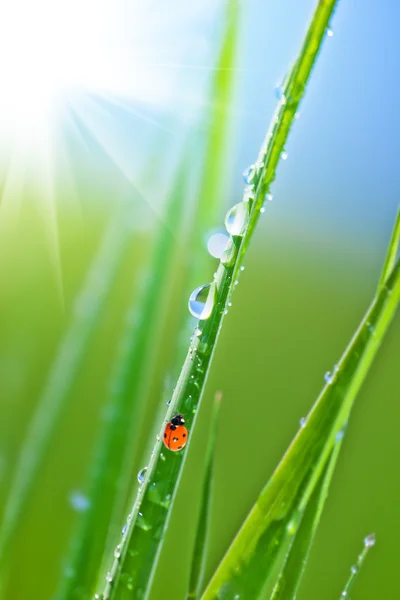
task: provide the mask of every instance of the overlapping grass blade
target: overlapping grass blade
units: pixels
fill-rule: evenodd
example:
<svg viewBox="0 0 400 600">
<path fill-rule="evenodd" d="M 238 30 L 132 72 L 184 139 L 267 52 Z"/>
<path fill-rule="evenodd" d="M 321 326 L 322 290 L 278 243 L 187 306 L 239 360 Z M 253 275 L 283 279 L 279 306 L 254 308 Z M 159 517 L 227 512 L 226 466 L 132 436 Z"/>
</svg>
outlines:
<svg viewBox="0 0 400 600">
<path fill-rule="evenodd" d="M 279 580 L 279 574 L 283 572 L 293 545 L 307 508 L 334 448 L 336 440 L 346 425 L 356 396 L 397 308 L 400 297 L 400 260 L 398 260 L 388 277 L 384 287 L 378 287 L 378 292 L 350 344 L 328 378 L 327 384 L 308 416 L 306 424 L 299 432 L 251 511 L 209 584 L 202 598 L 208 600 L 226 596 L 220 594 L 228 593 L 263 599 Z M 397 242 L 393 237 L 388 252 L 389 256 Z M 314 514 L 317 520 L 321 505 Z"/>
<path fill-rule="evenodd" d="M 335 445 L 307 506 L 289 551 L 286 556 L 282 569 L 279 573 L 271 596 L 271 600 L 287 600 L 295 598 L 299 586 L 306 567 L 307 562 L 314 536 L 319 523 L 322 512 L 328 493 L 330 483 L 332 478 L 342 442 L 342 437 L 338 436 Z"/>
<path fill-rule="evenodd" d="M 89 475 L 89 496 L 90 508 L 82 514 L 67 562 L 70 577 L 65 579 L 59 596 L 60 600 L 68 600 L 89 596 L 94 588 L 114 505 L 118 501 L 117 494 L 121 494 L 120 479 L 129 480 L 136 449 L 129 442 L 134 436 L 135 429 L 139 429 L 143 416 L 144 407 L 140 397 L 146 396 L 146 388 L 152 380 L 151 368 L 154 352 L 154 341 L 157 337 L 156 333 L 163 316 L 164 298 L 168 291 L 168 279 L 176 248 L 176 238 L 183 220 L 188 166 L 186 155 L 172 187 L 165 209 L 166 219 L 161 225 L 155 245 L 153 257 L 146 269 L 139 302 L 135 289 L 130 305 L 113 374 L 105 413 Z"/>
<path fill-rule="evenodd" d="M 247 189 L 245 197 L 249 211 L 249 221 L 244 223 L 243 230 L 233 236 L 229 248 L 229 259 L 220 264 L 210 291 L 215 297 L 210 318 L 201 321 L 191 344 L 166 415 L 168 421 L 177 410 L 188 415 L 195 414 L 205 385 L 211 360 L 227 306 L 239 275 L 242 258 L 258 219 L 264 196 L 274 178 L 277 165 L 292 122 L 301 99 L 335 5 L 336 0 L 327 0 L 318 4 L 301 52 L 288 79 L 285 98 L 281 103 L 254 170 L 251 194 Z M 179 481 L 185 453 L 171 453 L 163 450 L 161 438 L 163 431 L 163 426 L 147 469 L 146 478 L 139 492 L 127 523 L 127 529 L 121 541 L 121 553 L 113 562 L 107 577 L 102 597 L 106 599 L 121 600 L 146 597 L 149 591 L 154 570 L 162 544 L 163 534 L 169 520 L 169 509 Z"/>
<path fill-rule="evenodd" d="M 208 447 L 206 455 L 206 466 L 198 521 L 190 574 L 187 600 L 194 600 L 200 597 L 200 593 L 203 582 L 207 545 L 207 536 L 209 521 L 211 502 L 211 491 L 214 469 L 214 450 L 221 397 L 221 393 L 217 393 L 215 397 L 213 411 L 211 421 Z"/>
<path fill-rule="evenodd" d="M 110 223 L 106 231 L 81 292 L 77 298 L 70 325 L 61 344 L 29 427 L 11 485 L 5 508 L 0 534 L 0 565 L 2 564 L 37 476 L 39 469 L 48 450 L 56 429 L 62 417 L 73 384 L 84 358 L 115 277 L 119 263 L 131 236 L 124 224 L 126 217 L 126 206 L 123 214 L 119 211 Z"/>
</svg>

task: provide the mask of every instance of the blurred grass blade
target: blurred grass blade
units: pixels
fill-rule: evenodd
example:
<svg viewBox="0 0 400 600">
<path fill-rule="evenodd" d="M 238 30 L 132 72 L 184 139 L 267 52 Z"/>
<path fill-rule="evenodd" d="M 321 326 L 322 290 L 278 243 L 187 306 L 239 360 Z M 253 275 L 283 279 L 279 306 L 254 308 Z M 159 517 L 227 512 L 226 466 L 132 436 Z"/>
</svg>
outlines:
<svg viewBox="0 0 400 600">
<path fill-rule="evenodd" d="M 202 600 L 213 600 L 226 589 L 245 597 L 258 598 L 262 591 L 273 587 L 283 568 L 303 516 L 334 447 L 336 438 L 346 425 L 356 396 L 397 308 L 400 297 L 400 262 L 398 261 L 386 282 L 385 288 L 381 288 L 353 338 L 338 364 L 327 378 L 327 384 L 308 416 L 306 424 L 299 432 L 251 511 L 209 584 Z"/>
<path fill-rule="evenodd" d="M 340 599 L 346 598 L 350 600 L 349 594 L 354 583 L 367 555 L 369 551 L 375 544 L 375 535 L 370 533 L 364 540 L 364 546 L 362 551 L 358 557 L 356 563 L 351 567 L 351 571 L 350 576 L 342 593 L 341 593 Z"/>
<path fill-rule="evenodd" d="M 271 596 L 271 600 L 289 600 L 295 598 L 306 566 L 314 536 L 319 523 L 322 512 L 328 493 L 330 483 L 332 478 L 342 442 L 342 438 L 339 434 L 329 459 L 323 471 L 301 519 L 299 527 L 295 533 L 293 541 L 282 568 L 278 576 Z M 261 594 L 261 598 L 265 597 Z"/>
<path fill-rule="evenodd" d="M 206 381 L 211 361 L 226 310 L 239 276 L 243 255 L 258 220 L 266 191 L 274 177 L 279 160 L 299 103 L 304 93 L 306 85 L 335 5 L 336 0 L 327 0 L 318 4 L 304 44 L 288 84 L 287 102 L 281 101 L 277 115 L 252 173 L 252 191 L 245 190 L 242 228 L 231 237 L 228 253 L 224 255 L 209 289 L 216 296 L 207 319 L 200 320 L 191 344 L 165 417 L 168 422 L 174 413 L 181 412 L 190 416 L 196 413 Z M 107 575 L 102 595 L 103 599 L 121 600 L 148 597 L 163 541 L 164 530 L 169 526 L 170 510 L 179 482 L 186 451 L 190 445 L 190 439 L 185 451 L 179 453 L 165 452 L 162 446 L 163 424 L 149 462 L 144 483 L 137 496 L 132 511 L 128 517 L 126 531 L 121 541 L 121 553 L 115 558 Z"/>
<path fill-rule="evenodd" d="M 130 440 L 136 440 L 135 429 L 140 429 L 144 407 L 141 397 L 146 397 L 147 386 L 153 380 L 150 366 L 153 362 L 155 342 L 159 325 L 162 320 L 166 304 L 165 297 L 169 290 L 168 279 L 176 245 L 176 238 L 183 219 L 186 194 L 186 183 L 188 168 L 186 153 L 172 187 L 165 209 L 166 220 L 161 224 L 150 265 L 146 265 L 146 272 L 139 301 L 134 290 L 112 378 L 105 416 L 99 433 L 97 445 L 89 475 L 89 509 L 83 513 L 67 560 L 68 572 L 73 575 L 63 580 L 59 600 L 70 600 L 88 596 L 93 592 L 114 506 L 121 492 L 120 480 L 129 481 L 136 450 Z"/>
<path fill-rule="evenodd" d="M 395 264 L 396 258 L 398 256 L 400 244 L 400 205 L 398 208 L 397 215 L 390 242 L 389 247 L 379 283 L 380 286 L 384 286 L 386 281 L 390 274 Z"/>
<path fill-rule="evenodd" d="M 120 261 L 130 239 L 130 235 L 125 225 L 127 208 L 125 206 L 123 214 L 119 211 L 108 226 L 83 288 L 77 299 L 72 315 L 71 322 L 59 349 L 42 394 L 39 400 L 24 442 L 6 503 L 0 534 L 0 565 L 2 564 L 38 473 L 64 411 L 73 383 L 82 364 L 91 338 L 95 331 L 108 294 L 112 287 Z"/>
<path fill-rule="evenodd" d="M 214 468 L 214 451 L 219 412 L 222 395 L 218 392 L 215 397 L 211 421 L 208 447 L 206 457 L 206 467 L 198 522 L 190 574 L 187 600 L 194 600 L 200 597 L 200 592 L 204 576 L 204 572 L 207 544 L 207 537 L 211 500 L 211 490 Z"/>
</svg>

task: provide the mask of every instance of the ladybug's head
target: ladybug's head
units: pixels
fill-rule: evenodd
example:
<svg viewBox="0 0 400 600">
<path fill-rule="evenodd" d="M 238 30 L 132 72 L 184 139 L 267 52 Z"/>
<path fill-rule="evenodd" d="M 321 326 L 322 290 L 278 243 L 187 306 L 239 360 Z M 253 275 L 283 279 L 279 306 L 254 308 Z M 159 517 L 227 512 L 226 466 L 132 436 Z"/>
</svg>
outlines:
<svg viewBox="0 0 400 600">
<path fill-rule="evenodd" d="M 177 427 L 184 424 L 185 423 L 184 416 L 181 414 L 176 414 L 171 420 L 171 424 L 176 427 Z"/>
</svg>

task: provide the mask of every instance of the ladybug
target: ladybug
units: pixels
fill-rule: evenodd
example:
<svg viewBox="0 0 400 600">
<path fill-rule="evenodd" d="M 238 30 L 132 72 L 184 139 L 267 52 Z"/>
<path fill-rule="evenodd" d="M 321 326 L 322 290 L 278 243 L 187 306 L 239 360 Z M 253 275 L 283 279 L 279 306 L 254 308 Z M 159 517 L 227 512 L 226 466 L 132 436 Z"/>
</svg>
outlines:
<svg viewBox="0 0 400 600">
<path fill-rule="evenodd" d="M 170 450 L 175 452 L 180 450 L 186 445 L 188 436 L 188 430 L 184 425 L 185 421 L 182 414 L 178 414 L 172 418 L 170 422 L 168 422 L 165 428 L 164 433 L 163 440 L 166 447 Z"/>
</svg>

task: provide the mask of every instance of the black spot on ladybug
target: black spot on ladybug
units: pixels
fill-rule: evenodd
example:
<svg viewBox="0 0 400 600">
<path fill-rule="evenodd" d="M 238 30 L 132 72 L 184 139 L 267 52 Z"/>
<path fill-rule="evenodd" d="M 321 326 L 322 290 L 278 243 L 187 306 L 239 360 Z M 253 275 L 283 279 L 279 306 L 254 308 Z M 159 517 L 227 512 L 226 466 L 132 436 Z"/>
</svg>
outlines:
<svg viewBox="0 0 400 600">
<path fill-rule="evenodd" d="M 165 434 L 164 432 L 164 438 L 168 437 L 167 436 L 166 432 Z"/>
<path fill-rule="evenodd" d="M 184 437 L 186 437 L 186 434 L 184 433 L 181 435 Z"/>
<path fill-rule="evenodd" d="M 183 446 L 179 446 L 178 449 L 179 450 L 183 448 Z"/>
</svg>

